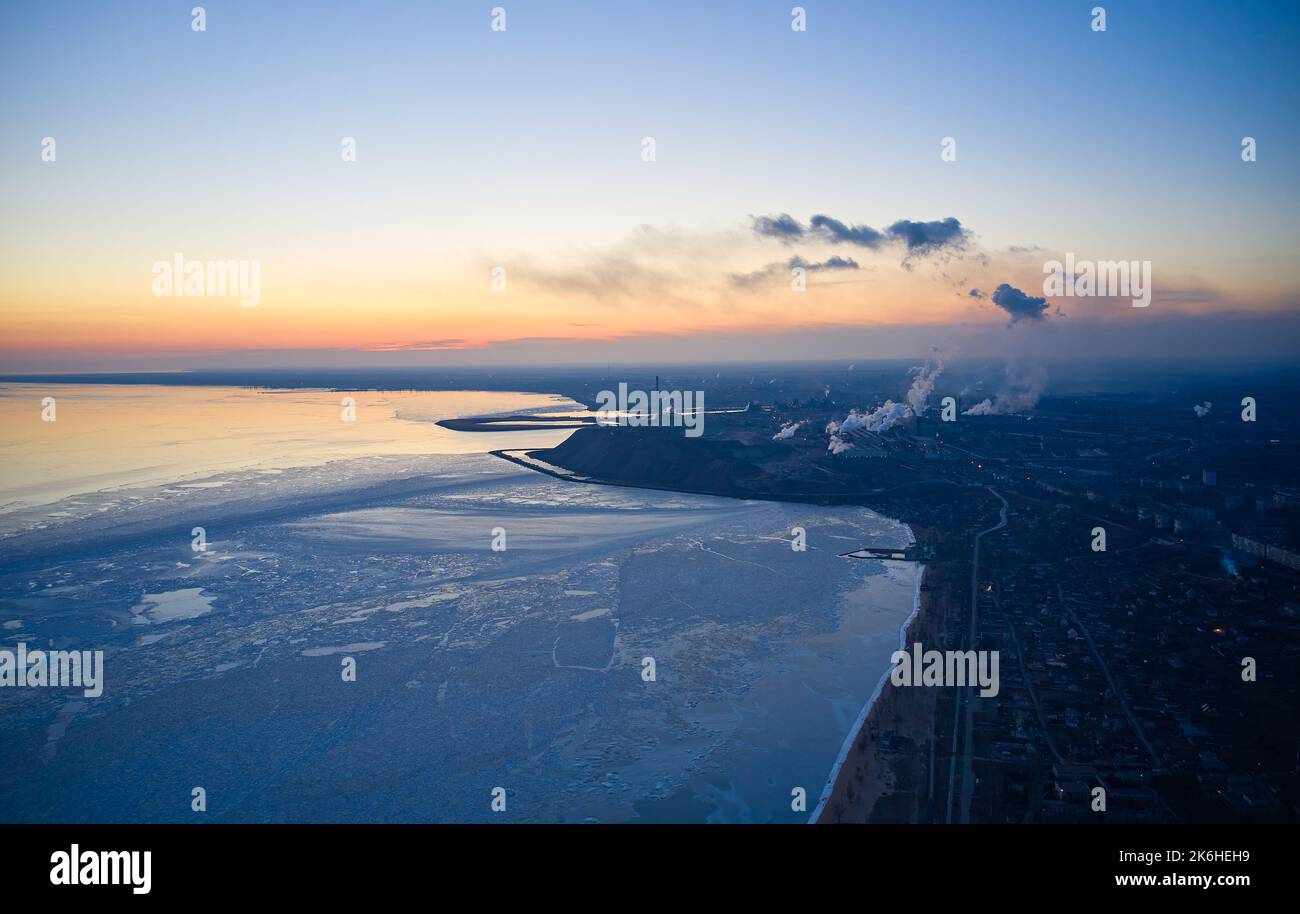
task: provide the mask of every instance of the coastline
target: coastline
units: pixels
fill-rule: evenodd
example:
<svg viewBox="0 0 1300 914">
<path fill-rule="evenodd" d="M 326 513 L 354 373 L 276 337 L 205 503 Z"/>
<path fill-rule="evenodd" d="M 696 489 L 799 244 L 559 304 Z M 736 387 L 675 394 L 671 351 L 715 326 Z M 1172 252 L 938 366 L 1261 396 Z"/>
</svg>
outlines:
<svg viewBox="0 0 1300 914">
<path fill-rule="evenodd" d="M 865 756 L 864 746 L 874 743 L 868 728 L 878 721 L 882 698 L 886 693 L 892 667 L 886 666 L 872 693 L 849 730 L 828 776 L 817 805 L 808 820 L 808 824 L 821 824 L 826 808 L 839 796 L 848 792 L 844 766 L 854 754 L 855 744 L 861 744 L 858 751 Z M 904 651 L 922 614 L 922 601 L 927 565 L 920 564 L 917 573 L 913 610 L 899 628 L 899 649 Z M 875 792 L 867 807 L 868 818 L 875 801 L 887 786 L 882 772 L 878 767 L 870 785 Z"/>
</svg>

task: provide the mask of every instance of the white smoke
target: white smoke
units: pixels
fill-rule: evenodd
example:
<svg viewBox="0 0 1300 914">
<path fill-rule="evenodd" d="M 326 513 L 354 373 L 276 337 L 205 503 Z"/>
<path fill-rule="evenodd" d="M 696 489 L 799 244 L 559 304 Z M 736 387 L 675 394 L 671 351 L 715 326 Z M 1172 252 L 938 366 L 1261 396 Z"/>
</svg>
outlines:
<svg viewBox="0 0 1300 914">
<path fill-rule="evenodd" d="M 790 439 L 803 424 L 803 422 L 786 423 L 772 438 L 773 441 L 781 441 Z"/>
<path fill-rule="evenodd" d="M 915 415 L 908 404 L 886 400 L 884 404 L 870 411 L 851 410 L 844 420 L 838 422 L 832 421 L 825 427 L 829 438 L 828 450 L 834 455 L 853 448 L 852 437 L 861 432 L 881 433 L 889 430 L 902 421 Z"/>
<path fill-rule="evenodd" d="M 924 413 L 927 402 L 944 367 L 942 355 L 934 348 L 932 357 L 923 365 L 913 368 L 914 379 L 906 395 L 907 402 L 898 402 L 888 399 L 881 405 L 869 411 L 850 410 L 849 414 L 841 421 L 830 421 L 825 430 L 829 438 L 828 450 L 835 455 L 853 448 L 852 437 L 859 432 L 881 433 L 889 430 L 901 422 Z"/>
<path fill-rule="evenodd" d="M 828 451 L 832 454 L 839 454 L 852 448 L 851 444 L 839 436 L 841 423 L 833 420 L 827 423 L 825 430 L 829 438 L 828 447 Z"/>
<path fill-rule="evenodd" d="M 827 432 L 832 434 L 837 433 L 842 437 L 851 436 L 859 431 L 878 432 L 887 431 L 899 422 L 912 416 L 912 408 L 907 404 L 886 400 L 884 404 L 870 411 L 859 412 L 854 408 L 842 422 L 828 424 Z"/>
<path fill-rule="evenodd" d="M 986 399 L 962 413 L 967 416 L 1006 415 L 1027 413 L 1035 407 L 1048 383 L 1048 375 L 1042 365 L 1029 365 L 1007 364 L 1004 382 L 994 399 Z"/>
<path fill-rule="evenodd" d="M 1194 405 L 1193 409 L 1198 418 L 1204 418 L 1211 410 L 1212 404 L 1210 401 L 1206 401 L 1202 404 Z"/>
<path fill-rule="evenodd" d="M 945 368 L 942 355 L 935 349 L 931 358 L 923 365 L 913 369 L 916 374 L 912 384 L 907 393 L 906 398 L 913 414 L 920 416 L 924 414 L 928 400 L 933 392 L 937 380 Z"/>
<path fill-rule="evenodd" d="M 891 400 L 887 401 L 866 417 L 866 426 L 868 431 L 877 432 L 884 432 L 891 428 L 899 422 L 913 416 L 913 410 L 909 405 L 902 403 L 896 403 Z"/>
<path fill-rule="evenodd" d="M 837 431 L 842 435 L 851 435 L 854 433 L 867 428 L 868 413 L 859 413 L 856 409 L 852 409 L 844 420 L 837 424 Z"/>
</svg>

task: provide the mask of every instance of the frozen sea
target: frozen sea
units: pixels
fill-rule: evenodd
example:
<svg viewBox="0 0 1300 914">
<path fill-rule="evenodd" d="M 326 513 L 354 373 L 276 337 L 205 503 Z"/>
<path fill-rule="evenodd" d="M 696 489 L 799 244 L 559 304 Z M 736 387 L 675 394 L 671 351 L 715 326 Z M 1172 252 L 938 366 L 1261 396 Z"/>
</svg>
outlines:
<svg viewBox="0 0 1300 914">
<path fill-rule="evenodd" d="M 559 480 L 492 457 L 487 449 L 550 446 L 569 432 L 460 433 L 431 424 L 450 416 L 581 410 L 560 397 L 504 393 L 356 394 L 357 423 L 340 422 L 340 393 L 192 388 L 2 385 L 1 389 L 0 646 L 105 651 L 105 693 L 88 699 L 75 689 L 0 687 L 0 821 L 479 822 L 801 822 L 790 793 L 802 786 L 811 812 L 850 727 L 884 671 L 913 602 L 916 567 L 839 555 L 866 546 L 910 543 L 907 527 L 866 510 L 692 496 Z M 59 404 L 56 423 L 40 422 L 41 398 L 52 393 Z M 796 525 L 807 529 L 807 551 L 789 546 Z M 207 812 L 190 809 L 195 786 L 206 791 Z M 495 528 L 505 528 L 505 551 L 492 550 Z M 505 812 L 490 808 L 497 787 L 505 790 Z M 195 527 L 203 527 L 206 549 L 195 550 Z M 355 682 L 341 675 L 347 658 L 355 664 Z"/>
</svg>

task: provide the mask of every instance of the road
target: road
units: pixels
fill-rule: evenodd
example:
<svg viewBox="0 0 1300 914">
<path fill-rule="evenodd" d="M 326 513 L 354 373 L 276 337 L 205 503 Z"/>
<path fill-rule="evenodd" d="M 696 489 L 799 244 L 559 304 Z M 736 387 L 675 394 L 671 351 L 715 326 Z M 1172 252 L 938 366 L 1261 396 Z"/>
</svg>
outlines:
<svg viewBox="0 0 1300 914">
<path fill-rule="evenodd" d="M 973 713 L 971 698 L 976 686 L 971 684 L 958 693 L 954 711 L 954 744 L 958 718 L 962 724 L 962 736 L 960 776 L 960 822 L 968 824 L 974 784 L 973 765 Z M 972 550 L 971 575 L 970 624 L 965 649 L 972 650 L 977 642 L 978 610 L 979 555 L 982 538 L 987 534 L 1004 528 L 1007 524 L 1008 503 L 1004 497 L 991 487 L 987 488 L 1001 503 L 998 523 L 976 533 Z M 950 824 L 953 820 L 953 802 L 957 777 L 957 755 L 954 750 L 950 765 L 946 822 Z"/>
</svg>

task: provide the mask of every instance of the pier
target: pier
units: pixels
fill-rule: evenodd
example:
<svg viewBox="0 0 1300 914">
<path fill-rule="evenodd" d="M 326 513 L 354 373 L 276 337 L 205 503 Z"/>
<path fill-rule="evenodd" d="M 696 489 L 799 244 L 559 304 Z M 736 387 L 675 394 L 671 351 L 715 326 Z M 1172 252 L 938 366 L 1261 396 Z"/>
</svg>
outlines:
<svg viewBox="0 0 1300 914">
<path fill-rule="evenodd" d="M 868 547 L 850 552 L 839 554 L 843 557 L 888 559 L 890 560 L 919 562 L 927 559 L 927 551 L 922 547 L 914 545 L 898 548 Z"/>
</svg>

